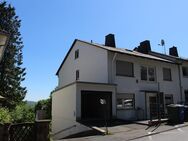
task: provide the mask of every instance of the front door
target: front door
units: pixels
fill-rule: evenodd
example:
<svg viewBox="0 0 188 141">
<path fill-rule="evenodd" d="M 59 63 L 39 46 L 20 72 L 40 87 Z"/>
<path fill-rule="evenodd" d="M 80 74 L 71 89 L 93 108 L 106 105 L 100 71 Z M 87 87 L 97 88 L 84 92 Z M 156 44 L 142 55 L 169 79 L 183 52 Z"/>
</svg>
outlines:
<svg viewBox="0 0 188 141">
<path fill-rule="evenodd" d="M 157 97 L 157 93 L 146 93 L 146 97 L 147 109 L 147 118 L 150 119 L 156 119 L 158 115 L 158 106 Z"/>
</svg>

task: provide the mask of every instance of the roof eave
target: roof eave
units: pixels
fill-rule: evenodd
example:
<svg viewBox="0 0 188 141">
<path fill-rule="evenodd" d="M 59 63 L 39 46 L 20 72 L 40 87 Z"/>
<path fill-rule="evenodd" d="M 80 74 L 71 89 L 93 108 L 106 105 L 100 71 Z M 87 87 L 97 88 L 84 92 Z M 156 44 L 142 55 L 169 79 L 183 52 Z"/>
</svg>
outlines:
<svg viewBox="0 0 188 141">
<path fill-rule="evenodd" d="M 75 44 L 78 40 L 79 39 L 75 39 L 67 53 L 64 59 L 61 64 L 56 73 L 56 75 L 58 75 L 61 68 L 66 60 L 68 56 Z"/>
</svg>

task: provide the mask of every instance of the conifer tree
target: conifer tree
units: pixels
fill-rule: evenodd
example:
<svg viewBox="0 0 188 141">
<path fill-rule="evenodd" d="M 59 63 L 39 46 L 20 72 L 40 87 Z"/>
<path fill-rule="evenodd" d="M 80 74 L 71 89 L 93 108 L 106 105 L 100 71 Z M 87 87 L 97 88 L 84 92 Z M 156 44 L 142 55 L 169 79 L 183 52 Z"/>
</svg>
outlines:
<svg viewBox="0 0 188 141">
<path fill-rule="evenodd" d="M 21 36 L 19 29 L 21 25 L 21 21 L 17 15 L 16 16 L 15 8 L 9 4 L 5 2 L 0 2 L 0 30 L 6 31 L 10 36 L 8 44 L 4 53 L 3 59 L 0 63 L 0 95 L 1 95 L 6 98 L 6 103 L 5 101 L 7 107 L 12 108 L 18 103 L 23 100 L 25 96 L 27 91 L 26 88 L 21 85 L 21 82 L 24 81 L 26 73 L 25 72 L 25 68 L 22 67 L 23 61 L 23 53 L 22 55 L 23 44 Z"/>
</svg>

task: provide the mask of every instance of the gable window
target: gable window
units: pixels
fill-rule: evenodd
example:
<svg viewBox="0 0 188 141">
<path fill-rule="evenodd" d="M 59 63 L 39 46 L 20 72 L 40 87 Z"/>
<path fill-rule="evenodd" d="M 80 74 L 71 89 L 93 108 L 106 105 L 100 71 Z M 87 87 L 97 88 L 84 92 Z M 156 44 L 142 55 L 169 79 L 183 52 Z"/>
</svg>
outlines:
<svg viewBox="0 0 188 141">
<path fill-rule="evenodd" d="M 79 70 L 76 70 L 76 80 L 79 80 Z"/>
<path fill-rule="evenodd" d="M 163 68 L 163 80 L 168 81 L 172 81 L 171 70 L 170 68 Z"/>
<path fill-rule="evenodd" d="M 133 77 L 134 76 L 134 72 L 133 63 L 124 61 L 121 61 L 117 60 L 116 63 L 116 75 L 118 76 L 122 76 Z"/>
<path fill-rule="evenodd" d="M 135 103 L 134 100 L 135 102 L 134 94 L 117 94 L 117 109 L 133 109 L 135 104 L 133 103 Z"/>
<path fill-rule="evenodd" d="M 149 67 L 141 66 L 141 80 L 148 81 L 156 81 L 155 68 L 153 67 Z"/>
<path fill-rule="evenodd" d="M 188 67 L 182 67 L 183 76 L 188 77 Z"/>
<path fill-rule="evenodd" d="M 79 58 L 79 50 L 76 50 L 75 53 L 75 59 Z"/>
</svg>

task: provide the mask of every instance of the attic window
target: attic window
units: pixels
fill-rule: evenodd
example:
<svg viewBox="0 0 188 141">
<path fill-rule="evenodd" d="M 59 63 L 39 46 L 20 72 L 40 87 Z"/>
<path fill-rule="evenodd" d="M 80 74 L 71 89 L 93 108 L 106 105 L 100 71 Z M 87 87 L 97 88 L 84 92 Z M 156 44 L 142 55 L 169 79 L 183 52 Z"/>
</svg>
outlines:
<svg viewBox="0 0 188 141">
<path fill-rule="evenodd" d="M 75 59 L 79 58 L 79 50 L 76 50 L 75 53 Z"/>
</svg>

